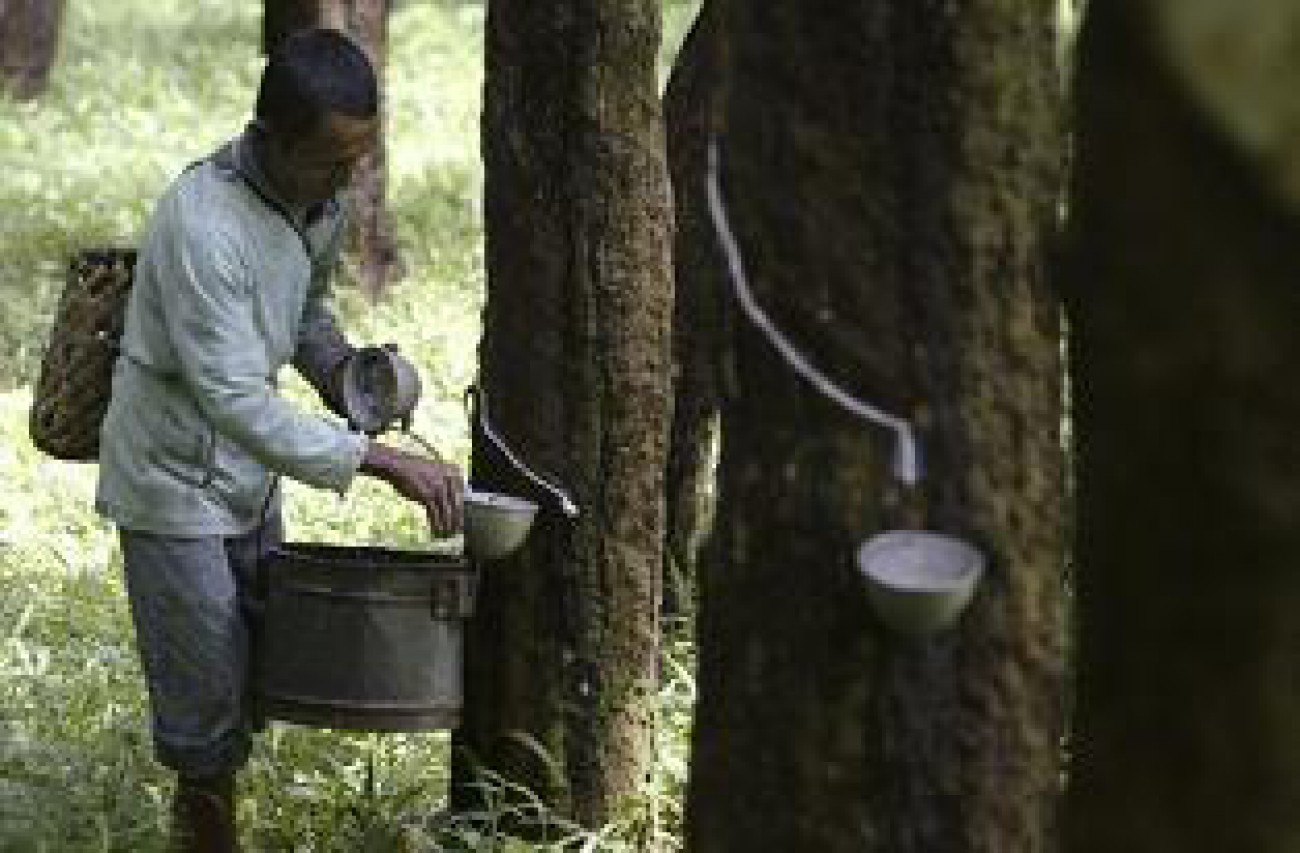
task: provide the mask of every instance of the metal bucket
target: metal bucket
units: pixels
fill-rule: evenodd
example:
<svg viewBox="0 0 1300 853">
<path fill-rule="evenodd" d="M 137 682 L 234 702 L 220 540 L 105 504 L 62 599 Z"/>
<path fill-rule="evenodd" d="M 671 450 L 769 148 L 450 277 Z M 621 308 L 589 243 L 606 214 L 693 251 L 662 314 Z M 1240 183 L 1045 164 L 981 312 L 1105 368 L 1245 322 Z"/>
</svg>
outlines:
<svg viewBox="0 0 1300 853">
<path fill-rule="evenodd" d="M 368 731 L 409 731 L 455 728 L 462 704 L 462 625 L 474 610 L 475 572 L 460 557 L 378 548 L 286 543 L 271 551 L 260 567 L 261 616 L 253 645 L 253 679 L 258 708 L 263 717 L 313 726 Z"/>
</svg>

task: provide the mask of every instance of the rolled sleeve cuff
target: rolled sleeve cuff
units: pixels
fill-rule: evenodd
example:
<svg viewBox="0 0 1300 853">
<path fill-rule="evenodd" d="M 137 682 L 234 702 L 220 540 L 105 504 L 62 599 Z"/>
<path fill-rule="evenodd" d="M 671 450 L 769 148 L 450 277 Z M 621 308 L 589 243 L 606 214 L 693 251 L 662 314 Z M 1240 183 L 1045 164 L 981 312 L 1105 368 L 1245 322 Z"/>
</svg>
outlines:
<svg viewBox="0 0 1300 853">
<path fill-rule="evenodd" d="M 328 486 L 340 494 L 344 494 L 351 486 L 359 471 L 369 446 L 370 441 L 368 437 L 361 433 L 345 432 L 345 453 L 337 472 L 336 480 Z"/>
<path fill-rule="evenodd" d="M 354 349 L 343 336 L 332 330 L 309 333 L 300 343 L 294 358 L 294 364 L 303 375 L 317 388 L 328 387 L 335 369 L 352 354 Z"/>
</svg>

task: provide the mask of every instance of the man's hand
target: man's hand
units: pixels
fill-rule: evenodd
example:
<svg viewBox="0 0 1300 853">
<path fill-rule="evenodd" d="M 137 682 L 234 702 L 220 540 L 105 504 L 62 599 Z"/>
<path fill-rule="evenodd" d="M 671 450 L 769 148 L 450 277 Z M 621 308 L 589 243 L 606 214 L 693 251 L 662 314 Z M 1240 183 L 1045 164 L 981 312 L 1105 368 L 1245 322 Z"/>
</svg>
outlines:
<svg viewBox="0 0 1300 853">
<path fill-rule="evenodd" d="M 463 472 L 456 465 L 401 451 L 376 442 L 371 442 L 361 465 L 361 472 L 387 482 L 402 496 L 423 506 L 431 529 L 435 535 L 448 536 L 460 530 L 463 517 L 464 482 Z"/>
</svg>

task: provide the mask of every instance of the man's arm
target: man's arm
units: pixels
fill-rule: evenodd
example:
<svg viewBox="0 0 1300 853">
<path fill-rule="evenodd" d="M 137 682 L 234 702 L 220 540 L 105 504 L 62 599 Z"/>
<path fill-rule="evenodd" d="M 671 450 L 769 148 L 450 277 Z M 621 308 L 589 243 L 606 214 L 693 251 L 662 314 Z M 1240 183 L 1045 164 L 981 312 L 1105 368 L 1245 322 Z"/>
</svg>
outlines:
<svg viewBox="0 0 1300 853">
<path fill-rule="evenodd" d="M 341 417 L 346 417 L 341 394 L 340 379 L 343 366 L 355 349 L 346 338 L 330 306 L 332 276 L 338 265 L 340 249 L 346 220 L 340 216 L 321 257 L 313 262 L 313 269 L 298 335 L 293 365 L 318 394 L 328 408 Z"/>
<path fill-rule="evenodd" d="M 220 236 L 177 227 L 169 244 L 169 287 L 163 290 L 164 314 L 183 378 L 199 406 L 217 430 L 271 469 L 310 485 L 344 492 L 358 471 L 386 481 L 402 496 L 423 505 L 434 533 L 454 533 L 461 525 L 463 478 L 457 466 L 388 448 L 327 420 L 302 411 L 278 394 L 270 379 L 272 373 L 253 307 L 252 287 L 238 261 L 238 252 Z M 326 350 L 318 348 L 311 351 L 323 360 Z"/>
</svg>

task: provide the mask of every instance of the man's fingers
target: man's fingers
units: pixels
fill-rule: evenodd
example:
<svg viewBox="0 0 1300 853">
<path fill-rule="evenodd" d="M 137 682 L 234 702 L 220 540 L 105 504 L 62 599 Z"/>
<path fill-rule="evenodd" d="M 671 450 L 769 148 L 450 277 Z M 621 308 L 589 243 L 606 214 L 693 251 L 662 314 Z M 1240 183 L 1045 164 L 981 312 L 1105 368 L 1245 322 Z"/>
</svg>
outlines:
<svg viewBox="0 0 1300 853">
<path fill-rule="evenodd" d="M 450 505 L 445 490 L 439 486 L 435 488 L 432 500 L 436 507 L 439 520 L 439 530 L 443 535 L 447 535 L 451 533 L 453 529 L 451 510 Z"/>
<path fill-rule="evenodd" d="M 440 490 L 435 482 L 428 482 L 424 496 L 424 502 L 431 518 L 434 531 L 437 535 L 444 536 L 449 533 L 447 507 Z"/>
<path fill-rule="evenodd" d="M 444 483 L 449 499 L 449 520 L 452 532 L 458 529 L 463 525 L 464 503 L 464 485 L 463 480 L 458 469 L 448 466 L 445 476 Z"/>
<path fill-rule="evenodd" d="M 425 473 L 419 477 L 418 489 L 420 502 L 425 506 L 430 520 L 430 525 L 434 533 L 440 536 L 445 535 L 446 529 L 444 508 L 439 498 L 436 480 Z"/>
<path fill-rule="evenodd" d="M 458 469 L 453 466 L 443 466 L 440 473 L 439 494 L 440 504 L 443 511 L 444 532 L 448 535 L 455 533 L 462 527 L 463 501 L 463 482 Z"/>
<path fill-rule="evenodd" d="M 411 457 L 409 466 L 404 464 L 399 489 L 406 497 L 418 502 L 424 507 L 431 530 L 435 535 L 444 536 L 457 532 L 463 526 L 464 498 L 464 481 L 460 470 L 457 466 Z"/>
<path fill-rule="evenodd" d="M 444 532 L 434 507 L 427 504 L 424 507 L 428 524 L 430 529 L 435 536 L 443 536 Z"/>
</svg>

